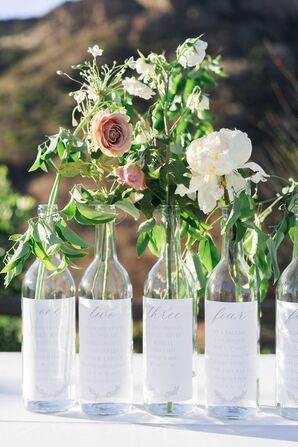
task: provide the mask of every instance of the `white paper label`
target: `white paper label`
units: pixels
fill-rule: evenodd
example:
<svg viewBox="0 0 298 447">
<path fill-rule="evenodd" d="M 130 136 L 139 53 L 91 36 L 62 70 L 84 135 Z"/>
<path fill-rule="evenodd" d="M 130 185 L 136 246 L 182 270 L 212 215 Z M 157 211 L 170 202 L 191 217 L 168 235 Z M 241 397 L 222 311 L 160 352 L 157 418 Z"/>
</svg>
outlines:
<svg viewBox="0 0 298 447">
<path fill-rule="evenodd" d="M 298 407 L 298 303 L 294 303 L 277 300 L 276 305 L 276 330 L 277 340 L 276 350 L 277 372 L 277 400 L 283 407 Z"/>
<path fill-rule="evenodd" d="M 179 299 L 165 300 L 148 298 L 144 297 L 143 302 L 143 341 L 145 384 L 144 391 L 146 400 L 165 402 L 163 401 L 183 401 L 192 399 L 192 366 L 193 344 L 193 299 L 189 298 L 185 299 Z"/>
<path fill-rule="evenodd" d="M 131 367 L 132 345 L 132 332 L 131 299 L 101 300 L 95 300 L 80 298 L 79 305 L 80 349 L 80 397 L 81 401 L 114 402 L 130 402 L 132 395 L 132 374 Z"/>
<path fill-rule="evenodd" d="M 255 407 L 257 395 L 258 355 L 258 329 L 257 302 L 231 303 L 205 300 L 205 350 L 206 372 L 206 401 L 208 406 L 240 406 Z"/>
<path fill-rule="evenodd" d="M 74 398 L 75 364 L 75 297 L 70 298 L 56 299 L 39 299 L 41 300 L 22 298 L 22 313 L 23 335 L 22 351 L 23 355 L 23 395 L 25 399 L 36 400 L 66 400 Z"/>
</svg>

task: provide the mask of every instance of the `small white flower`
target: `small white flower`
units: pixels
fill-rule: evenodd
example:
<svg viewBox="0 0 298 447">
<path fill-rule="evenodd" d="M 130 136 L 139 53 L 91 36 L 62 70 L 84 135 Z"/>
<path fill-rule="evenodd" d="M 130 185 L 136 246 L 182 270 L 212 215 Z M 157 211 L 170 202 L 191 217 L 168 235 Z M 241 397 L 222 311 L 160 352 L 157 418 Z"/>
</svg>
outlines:
<svg viewBox="0 0 298 447">
<path fill-rule="evenodd" d="M 177 52 L 177 57 L 179 62 L 184 68 L 197 66 L 201 64 L 206 55 L 206 50 L 208 45 L 205 41 L 198 39 L 187 39 L 182 45 L 178 47 Z"/>
<path fill-rule="evenodd" d="M 137 134 L 135 138 L 135 143 L 141 145 L 141 144 L 145 144 L 147 142 L 147 138 L 145 134 L 146 133 L 140 132 L 142 133 Z"/>
<path fill-rule="evenodd" d="M 92 46 L 94 47 L 88 47 L 88 53 L 89 53 L 94 57 L 102 56 L 103 52 L 103 49 L 99 48 L 99 46 L 97 45 Z"/>
<path fill-rule="evenodd" d="M 130 58 L 125 61 L 128 67 L 134 70 L 136 66 L 136 61 L 135 61 L 133 56 L 130 57 Z"/>
<path fill-rule="evenodd" d="M 209 110 L 209 98 L 206 96 L 199 93 L 193 93 L 188 97 L 186 105 L 192 112 L 193 113 L 197 113 L 198 118 L 202 119 L 203 117 L 203 111 L 205 110 Z"/>
<path fill-rule="evenodd" d="M 154 91 L 148 86 L 139 81 L 134 77 L 126 77 L 126 79 L 122 81 L 123 86 L 126 91 L 130 94 L 147 100 L 151 98 L 154 94 Z"/>
<path fill-rule="evenodd" d="M 79 90 L 75 92 L 74 91 L 73 96 L 75 101 L 79 104 L 85 100 L 86 96 L 86 92 L 81 90 Z"/>
<path fill-rule="evenodd" d="M 149 78 L 147 77 L 153 78 L 155 75 L 154 65 L 149 64 L 145 62 L 142 58 L 138 58 L 136 61 L 135 68 L 136 72 L 141 75 L 139 79 L 140 79 Z"/>
<path fill-rule="evenodd" d="M 87 94 L 89 99 L 95 102 L 98 101 L 98 96 L 94 91 L 90 90 L 88 90 Z"/>
</svg>

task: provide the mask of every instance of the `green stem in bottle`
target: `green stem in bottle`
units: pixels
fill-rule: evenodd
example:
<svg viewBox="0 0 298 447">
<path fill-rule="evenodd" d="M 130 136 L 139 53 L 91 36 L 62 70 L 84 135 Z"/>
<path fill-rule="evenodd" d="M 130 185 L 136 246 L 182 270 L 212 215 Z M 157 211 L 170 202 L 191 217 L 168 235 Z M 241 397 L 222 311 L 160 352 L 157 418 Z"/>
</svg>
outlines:
<svg viewBox="0 0 298 447">
<path fill-rule="evenodd" d="M 166 226 L 166 264 L 167 286 L 167 299 L 173 299 L 172 287 L 171 268 L 171 247 L 172 223 L 171 219 L 168 219 Z M 171 205 L 170 189 L 169 180 L 169 172 L 170 150 L 170 145 L 171 144 L 167 143 L 166 148 L 166 205 L 169 206 Z M 166 136 L 169 138 L 169 124 L 167 114 L 167 101 L 164 108 L 164 127 Z"/>
<path fill-rule="evenodd" d="M 106 295 L 108 279 L 108 275 L 109 255 L 109 251 L 110 237 L 109 224 L 106 224 L 105 232 L 104 236 L 105 238 L 105 242 L 104 247 L 105 245 L 104 258 L 104 277 L 103 281 L 102 300 L 106 299 Z"/>
<path fill-rule="evenodd" d="M 294 237 L 293 254 L 293 259 L 296 258 L 298 258 L 298 204 L 295 204 L 294 210 L 293 210 L 295 217 L 295 222 Z"/>
</svg>

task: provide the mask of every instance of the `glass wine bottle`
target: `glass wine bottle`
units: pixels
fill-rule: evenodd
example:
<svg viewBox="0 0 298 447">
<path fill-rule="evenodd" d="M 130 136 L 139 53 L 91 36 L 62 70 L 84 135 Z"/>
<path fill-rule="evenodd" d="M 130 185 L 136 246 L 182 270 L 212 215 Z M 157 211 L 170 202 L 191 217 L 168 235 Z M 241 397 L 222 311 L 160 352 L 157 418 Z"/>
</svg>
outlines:
<svg viewBox="0 0 298 447">
<path fill-rule="evenodd" d="M 92 416 L 105 415 L 114 415 L 128 411 L 132 404 L 132 317 L 131 313 L 132 299 L 132 287 L 127 273 L 117 258 L 115 239 L 115 222 L 116 214 L 115 207 L 111 205 L 96 205 L 95 209 L 102 214 L 114 215 L 114 220 L 96 226 L 95 257 L 83 276 L 79 288 L 79 322 L 80 344 L 80 404 L 85 413 Z"/>
<path fill-rule="evenodd" d="M 144 366 L 144 398 L 145 408 L 151 413 L 163 416 L 179 416 L 191 412 L 197 403 L 196 324 L 196 303 L 191 275 L 181 257 L 180 238 L 180 209 L 176 206 L 161 206 L 161 223 L 165 230 L 166 240 L 160 257 L 149 273 L 145 283 L 143 303 L 143 344 Z"/>
<path fill-rule="evenodd" d="M 25 408 L 34 412 L 48 413 L 67 410 L 75 404 L 75 285 L 71 274 L 67 268 L 63 272 L 53 275 L 52 271 L 47 270 L 40 261 L 36 260 L 27 271 L 24 278 L 22 288 L 22 331 L 23 335 L 22 348 L 23 378 L 23 396 Z M 58 218 L 57 205 L 50 211 L 47 205 L 38 205 L 38 215 L 40 228 L 53 226 Z M 53 264 L 59 265 L 60 261 L 59 255 L 54 255 L 51 260 Z M 40 243 L 46 244 L 41 239 Z"/>
<path fill-rule="evenodd" d="M 276 388 L 277 396 L 277 405 L 280 409 L 280 413 L 283 417 L 298 420 L 298 204 L 294 209 L 295 221 L 293 254 L 291 262 L 282 274 L 279 280 L 276 291 L 276 374 L 277 384 Z"/>
<path fill-rule="evenodd" d="M 245 262 L 242 258 L 242 250 L 241 243 L 236 242 L 233 228 L 223 235 L 221 260 L 211 274 L 207 282 L 205 300 L 205 351 L 206 373 L 206 406 L 209 414 L 219 418 L 229 418 L 238 419 L 251 417 L 256 414 L 258 403 L 258 352 L 259 348 L 258 341 L 258 305 L 254 290 L 249 283 L 249 277 Z M 222 223 L 225 223 L 228 217 L 229 211 L 226 207 L 223 211 Z"/>
</svg>

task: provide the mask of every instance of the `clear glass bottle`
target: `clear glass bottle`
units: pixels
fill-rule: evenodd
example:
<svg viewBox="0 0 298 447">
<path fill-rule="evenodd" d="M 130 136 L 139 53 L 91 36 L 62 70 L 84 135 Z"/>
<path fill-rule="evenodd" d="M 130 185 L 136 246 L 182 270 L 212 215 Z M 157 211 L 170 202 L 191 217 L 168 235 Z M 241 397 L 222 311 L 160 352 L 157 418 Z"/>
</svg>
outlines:
<svg viewBox="0 0 298 447">
<path fill-rule="evenodd" d="M 46 269 L 37 259 L 30 267 L 25 275 L 22 287 L 22 319 L 23 331 L 22 352 L 23 374 L 23 401 L 26 409 L 35 412 L 47 413 L 64 411 L 72 407 L 75 403 L 75 284 L 72 276 L 68 269 L 53 276 L 53 272 Z M 52 226 L 58 218 L 58 210 L 56 204 L 49 216 L 48 205 L 38 205 L 38 211 L 39 223 Z M 51 261 L 58 266 L 60 262 L 59 255 L 54 255 Z"/>
<path fill-rule="evenodd" d="M 277 405 L 280 409 L 280 413 L 283 417 L 298 420 L 298 204 L 294 207 L 295 222 L 295 226 L 293 254 L 291 262 L 283 272 L 278 282 L 276 293 L 276 377 L 277 382 L 276 389 Z"/>
<path fill-rule="evenodd" d="M 196 300 L 192 277 L 181 257 L 180 238 L 180 209 L 176 206 L 161 206 L 161 223 L 165 229 L 166 241 L 159 258 L 149 273 L 144 286 L 143 311 L 143 344 L 144 366 L 144 401 L 146 410 L 151 413 L 162 416 L 178 416 L 192 412 L 197 402 L 197 354 L 196 331 Z"/>
<path fill-rule="evenodd" d="M 96 205 L 95 208 L 101 213 L 114 215 L 114 220 L 96 226 L 95 257 L 83 276 L 79 288 L 80 367 L 80 403 L 84 412 L 90 416 L 113 415 L 126 412 L 131 408 L 132 402 L 132 316 L 131 312 L 132 302 L 132 288 L 128 274 L 118 260 L 115 241 L 115 227 L 116 211 L 114 205 Z"/>
<path fill-rule="evenodd" d="M 206 405 L 208 413 L 213 416 L 220 418 L 242 419 L 251 417 L 255 415 L 258 407 L 258 353 L 259 349 L 258 338 L 259 329 L 258 324 L 258 306 L 254 291 L 250 285 L 248 271 L 242 256 L 243 251 L 240 243 L 236 243 L 234 230 L 232 229 L 223 235 L 222 246 L 222 252 L 220 261 L 211 274 L 207 282 L 205 300 L 205 353 L 206 375 Z M 224 208 L 222 223 L 226 223 L 229 213 L 229 208 Z"/>
</svg>

